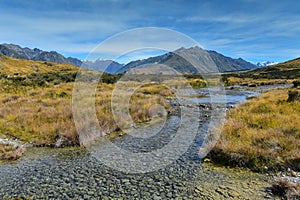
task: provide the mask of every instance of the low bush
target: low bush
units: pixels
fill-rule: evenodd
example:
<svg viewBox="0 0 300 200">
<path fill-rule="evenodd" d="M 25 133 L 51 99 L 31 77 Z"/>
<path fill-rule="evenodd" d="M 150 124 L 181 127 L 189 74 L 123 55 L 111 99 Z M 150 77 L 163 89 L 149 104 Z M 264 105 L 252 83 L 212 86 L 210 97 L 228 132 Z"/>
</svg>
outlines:
<svg viewBox="0 0 300 200">
<path fill-rule="evenodd" d="M 284 199 L 288 200 L 299 199 L 300 197 L 300 184 L 292 183 L 285 179 L 278 177 L 280 178 L 276 178 L 273 182 L 271 188 L 272 193 L 283 198 Z"/>
<path fill-rule="evenodd" d="M 11 144 L 6 144 L 0 143 L 0 160 L 15 160 L 19 158 L 24 152 L 24 151 L 23 147 L 19 146 L 15 146 Z"/>
<path fill-rule="evenodd" d="M 300 86 L 300 80 L 295 80 L 291 83 L 293 83 L 293 85 L 295 88 Z"/>
</svg>

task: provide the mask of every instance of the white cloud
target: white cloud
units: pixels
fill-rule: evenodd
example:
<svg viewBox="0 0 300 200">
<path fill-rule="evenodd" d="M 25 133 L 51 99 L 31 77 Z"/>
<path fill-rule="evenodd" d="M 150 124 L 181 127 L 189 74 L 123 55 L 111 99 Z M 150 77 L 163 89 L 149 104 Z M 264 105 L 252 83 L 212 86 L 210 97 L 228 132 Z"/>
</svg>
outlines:
<svg viewBox="0 0 300 200">
<path fill-rule="evenodd" d="M 126 2 L 118 0 L 100 1 L 54 1 L 36 3 L 29 1 L 24 1 L 10 7 L 6 4 L 2 4 L 0 8 L 0 22 L 2 29 L 0 33 L 1 42 L 14 43 L 24 46 L 37 47 L 46 50 L 55 50 L 61 52 L 65 52 L 69 55 L 76 54 L 86 54 L 90 52 L 101 42 L 115 34 L 133 28 L 147 26 L 156 26 L 171 27 L 176 30 L 189 34 L 207 49 L 220 50 L 232 56 L 245 56 L 249 58 L 262 55 L 271 55 L 283 57 L 279 54 L 290 54 L 294 56 L 300 55 L 296 49 L 300 46 L 299 40 L 300 30 L 299 22 L 300 18 L 298 12 L 292 12 L 294 3 L 284 1 L 272 4 L 261 1 L 244 0 L 231 6 L 229 2 L 225 2 L 222 6 L 213 1 L 189 3 L 184 1 L 171 3 L 166 1 L 137 2 Z M 134 35 L 107 43 L 103 42 L 101 47 L 96 52 L 110 58 L 128 52 L 129 47 L 162 47 L 174 50 L 180 47 L 176 37 L 169 36 L 169 40 L 156 34 L 144 36 L 141 32 L 140 35 Z M 286 13 L 286 7 L 291 9 Z M 290 51 L 283 50 L 288 48 Z"/>
</svg>

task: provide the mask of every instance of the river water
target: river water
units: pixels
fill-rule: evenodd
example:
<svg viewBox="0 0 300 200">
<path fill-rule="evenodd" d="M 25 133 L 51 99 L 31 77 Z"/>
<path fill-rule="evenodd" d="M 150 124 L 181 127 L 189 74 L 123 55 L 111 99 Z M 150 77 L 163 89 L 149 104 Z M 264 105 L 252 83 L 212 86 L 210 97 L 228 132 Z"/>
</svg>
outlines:
<svg viewBox="0 0 300 200">
<path fill-rule="evenodd" d="M 199 156 L 199 149 L 209 128 L 211 111 L 208 106 L 199 106 L 199 127 L 192 143 L 185 153 L 166 167 L 151 172 L 141 173 L 133 173 L 120 171 L 104 164 L 95 155 L 95 148 L 99 153 L 106 144 L 100 141 L 91 148 L 84 148 L 74 147 L 58 149 L 48 148 L 28 148 L 25 155 L 15 162 L 5 162 L 0 164 L 0 199 L 26 198 L 31 199 L 210 199 L 226 197 L 238 198 L 239 194 L 249 195 L 249 199 L 258 198 L 268 198 L 263 189 L 267 181 L 264 176 L 248 173 L 241 178 L 237 174 L 238 180 L 242 179 L 241 188 L 245 181 L 245 187 L 238 191 L 234 189 L 236 187 L 234 179 L 235 173 L 225 169 L 219 170 L 202 162 L 202 157 Z M 113 144 L 121 148 L 133 152 L 149 152 L 155 149 L 161 149 L 173 139 L 181 123 L 181 118 L 176 111 L 166 121 L 158 134 L 149 138 L 140 138 L 129 135 L 125 135 L 112 139 Z M 255 96 L 261 92 L 272 87 L 266 86 L 253 89 L 239 87 L 232 90 L 226 90 L 226 96 L 218 98 L 223 102 L 226 97 L 226 107 L 230 107 L 246 100 L 247 97 Z M 201 105 L 210 105 L 209 89 L 201 89 L 196 91 L 203 98 L 189 97 L 189 101 Z M 189 132 L 189 127 L 185 127 L 185 131 Z M 119 155 L 111 155 L 107 156 L 116 157 Z M 131 164 L 133 171 L 135 166 Z M 218 109 L 228 109 L 222 107 Z"/>
</svg>

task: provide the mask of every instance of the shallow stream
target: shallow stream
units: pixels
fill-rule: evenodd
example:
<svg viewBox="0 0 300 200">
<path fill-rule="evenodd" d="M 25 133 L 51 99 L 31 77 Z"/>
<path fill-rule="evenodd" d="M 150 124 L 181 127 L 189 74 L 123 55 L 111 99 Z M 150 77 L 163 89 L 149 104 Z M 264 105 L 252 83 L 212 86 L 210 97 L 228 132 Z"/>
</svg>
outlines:
<svg viewBox="0 0 300 200">
<path fill-rule="evenodd" d="M 199 155 L 199 150 L 209 126 L 211 111 L 208 107 L 200 106 L 199 119 L 199 127 L 192 144 L 185 153 L 168 166 L 153 172 L 139 173 L 122 172 L 111 168 L 102 163 L 95 155 L 95 148 L 99 153 L 106 144 L 100 141 L 91 148 L 74 147 L 57 149 L 51 148 L 28 148 L 25 155 L 19 161 L 0 163 L 0 199 L 26 198 L 31 199 L 222 199 L 226 198 L 239 199 L 264 199 L 272 198 L 264 191 L 268 183 L 268 177 L 250 172 L 219 167 L 204 163 Z M 175 113 L 167 119 L 162 129 L 155 136 L 148 138 L 140 138 L 129 135 L 125 135 L 115 138 L 111 141 L 120 148 L 133 152 L 149 152 L 156 149 L 161 149 L 172 140 L 181 124 L 181 118 Z M 232 90 L 226 90 L 227 107 L 233 106 L 240 102 L 246 101 L 248 97 L 254 96 L 272 87 L 270 85 L 253 89 L 245 87 L 239 87 Z M 208 89 L 201 89 L 196 91 L 202 98 L 189 97 L 188 100 L 201 105 L 211 105 L 211 100 Z M 188 132 L 190 127 L 186 126 L 184 130 Z M 273 87 L 288 87 L 286 86 L 272 86 Z M 108 155 L 112 157 L 119 155 Z M 134 163 L 132 166 L 134 172 Z"/>
</svg>

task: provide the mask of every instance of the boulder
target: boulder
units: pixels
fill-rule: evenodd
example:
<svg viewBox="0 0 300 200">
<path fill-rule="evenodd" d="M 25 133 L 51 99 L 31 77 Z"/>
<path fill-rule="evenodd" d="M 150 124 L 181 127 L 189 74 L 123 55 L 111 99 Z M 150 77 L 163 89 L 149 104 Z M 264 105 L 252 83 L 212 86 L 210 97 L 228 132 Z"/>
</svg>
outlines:
<svg viewBox="0 0 300 200">
<path fill-rule="evenodd" d="M 299 91 L 295 90 L 291 90 L 288 92 L 289 98 L 288 96 L 287 102 L 289 102 L 300 101 L 300 95 Z"/>
</svg>

